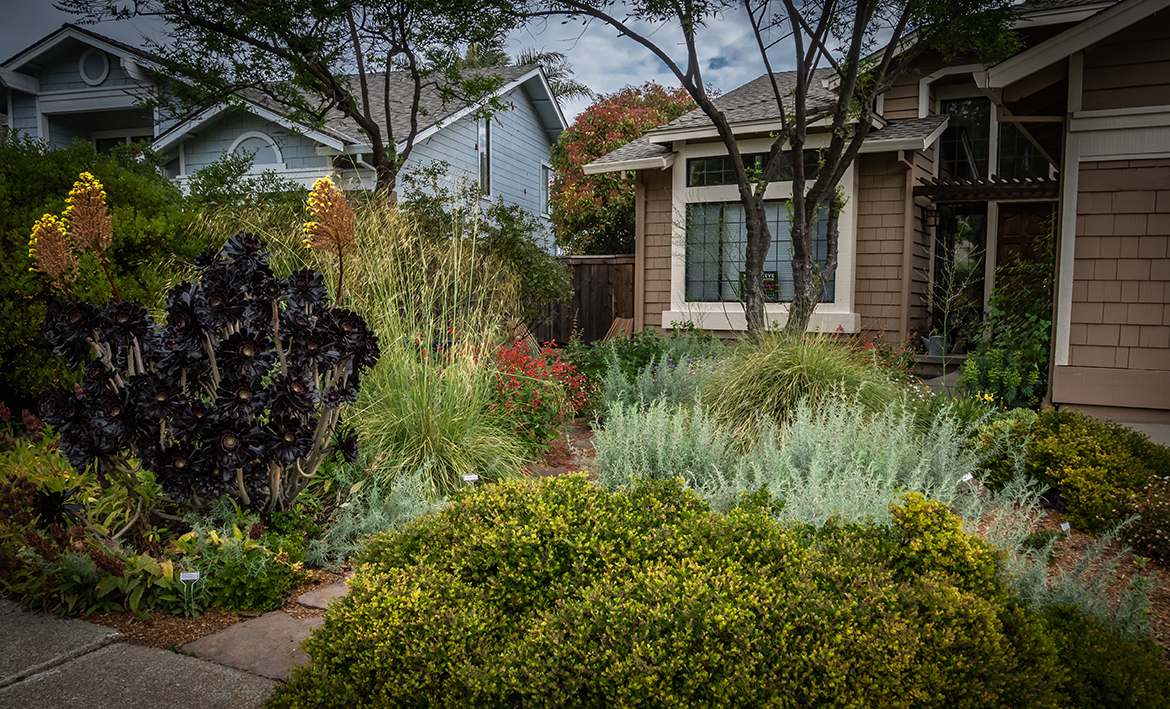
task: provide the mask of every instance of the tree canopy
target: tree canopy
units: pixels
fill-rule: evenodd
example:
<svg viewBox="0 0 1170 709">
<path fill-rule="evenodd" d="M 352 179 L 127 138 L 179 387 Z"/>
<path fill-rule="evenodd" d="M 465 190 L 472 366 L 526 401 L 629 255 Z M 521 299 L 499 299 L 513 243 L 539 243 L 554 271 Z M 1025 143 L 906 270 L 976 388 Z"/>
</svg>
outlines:
<svg viewBox="0 0 1170 709">
<path fill-rule="evenodd" d="M 838 187 L 870 129 L 876 100 L 928 47 L 946 56 L 965 54 L 989 62 L 1005 55 L 1017 46 L 1011 29 L 1014 0 L 750 0 L 741 3 L 728 0 L 638 0 L 618 6 L 611 0 L 539 0 L 534 15 L 604 23 L 651 52 L 672 72 L 710 120 L 729 155 L 744 216 L 747 239 L 744 269 L 746 282 L 741 295 L 749 332 L 754 336 L 766 328 L 763 267 L 772 239 L 763 202 L 769 176 L 785 163 L 792 165 L 792 194 L 804 197 L 791 200 L 791 227 L 794 298 L 788 309 L 787 331 L 794 334 L 806 331 L 826 282 L 837 267 L 838 218 L 846 202 Z M 772 145 L 759 170 L 746 167 L 735 131 L 704 83 L 700 46 L 707 34 L 723 31 L 719 24 L 737 16 L 749 25 L 761 76 L 770 76 L 771 97 L 778 117 L 778 129 L 771 131 Z M 820 124 L 829 135 L 829 146 L 819 151 L 816 177 L 806 174 L 803 153 L 810 125 Z M 824 68 L 832 73 L 836 100 L 810 102 L 810 90 L 820 88 Z M 822 219 L 828 257 L 819 263 L 815 257 L 814 236 Z M 775 69 L 794 65 L 793 82 L 782 86 Z"/>
<path fill-rule="evenodd" d="M 632 253 L 634 245 L 634 211 L 635 189 L 633 183 L 614 173 L 584 175 L 583 166 L 643 135 L 647 130 L 666 123 L 693 109 L 696 103 L 683 88 L 668 89 L 653 81 L 640 86 L 630 86 L 618 92 L 600 97 L 577 117 L 573 125 L 561 135 L 553 152 L 554 181 L 551 191 L 551 215 L 558 243 L 569 252 L 581 254 L 617 254 Z"/>
<path fill-rule="evenodd" d="M 163 40 L 146 40 L 147 49 L 157 57 L 157 70 L 169 80 L 153 101 L 173 116 L 186 117 L 213 105 L 238 104 L 245 95 L 277 108 L 286 118 L 319 128 L 333 110 L 354 122 L 370 144 L 370 163 L 376 171 L 378 192 L 390 193 L 395 188 L 398 171 L 409 155 L 425 109 L 420 104 L 425 91 L 439 91 L 444 99 L 482 104 L 503 82 L 487 73 L 460 73 L 454 47 L 487 42 L 521 23 L 513 3 L 501 0 L 351 0 L 344 2 L 297 0 L 258 3 L 251 0 L 136 0 L 132 4 L 110 0 L 62 0 L 57 6 L 89 23 L 140 16 L 161 18 L 169 27 Z M 407 72 L 412 89 L 406 118 L 395 123 L 390 78 L 393 71 Z"/>
</svg>

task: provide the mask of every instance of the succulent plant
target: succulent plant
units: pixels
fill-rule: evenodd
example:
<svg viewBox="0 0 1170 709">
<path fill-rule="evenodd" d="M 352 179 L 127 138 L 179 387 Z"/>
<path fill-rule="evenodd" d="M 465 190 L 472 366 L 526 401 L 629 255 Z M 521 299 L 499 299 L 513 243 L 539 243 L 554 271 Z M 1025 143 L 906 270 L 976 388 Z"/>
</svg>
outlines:
<svg viewBox="0 0 1170 709">
<path fill-rule="evenodd" d="M 190 508 L 200 508 L 226 493 L 259 510 L 287 507 L 327 456 L 338 455 L 352 461 L 358 449 L 355 435 L 340 430 L 341 405 L 355 400 L 361 371 L 377 362 L 378 340 L 358 314 L 331 307 L 322 275 L 306 268 L 280 280 L 273 277 L 262 241 L 247 233 L 233 235 L 218 253 L 206 252 L 197 259 L 198 282 L 178 284 L 166 297 L 166 324 L 154 324 L 143 307 L 125 301 L 100 307 L 82 303 L 60 303 L 50 310 L 42 330 L 57 354 L 85 367 L 80 387 L 46 393 L 40 401 L 40 416 L 60 433 L 60 447 L 72 465 L 80 469 L 95 464 L 99 475 L 123 480 L 132 457 L 153 472 L 172 501 Z"/>
</svg>

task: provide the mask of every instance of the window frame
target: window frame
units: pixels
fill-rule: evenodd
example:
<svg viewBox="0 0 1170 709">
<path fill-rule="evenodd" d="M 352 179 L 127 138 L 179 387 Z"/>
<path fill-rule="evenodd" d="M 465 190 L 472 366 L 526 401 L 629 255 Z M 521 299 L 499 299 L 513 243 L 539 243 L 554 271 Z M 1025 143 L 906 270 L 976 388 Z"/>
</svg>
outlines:
<svg viewBox="0 0 1170 709">
<path fill-rule="evenodd" d="M 552 166 L 548 163 L 543 161 L 539 163 L 538 177 L 539 185 L 539 212 L 540 216 L 547 217 L 551 217 L 551 200 L 552 182 L 554 175 Z"/>
<path fill-rule="evenodd" d="M 688 321 L 706 329 L 730 331 L 746 331 L 746 318 L 741 302 L 686 301 L 686 216 L 688 203 L 739 202 L 738 187 L 734 185 L 687 187 L 688 159 L 724 155 L 726 151 L 721 141 L 690 145 L 676 142 L 677 155 L 672 172 L 671 281 L 669 308 L 662 313 L 662 327 L 669 327 L 672 322 Z M 835 275 L 835 297 L 833 303 L 818 303 L 809 330 L 856 332 L 860 331 L 861 317 L 855 310 L 856 198 L 858 191 L 856 165 L 850 165 L 841 182 L 848 203 L 839 218 L 838 266 Z M 769 325 L 782 326 L 788 319 L 789 303 L 765 303 L 765 317 Z M 792 198 L 792 182 L 772 182 L 766 187 L 765 200 L 788 200 Z M 770 139 L 739 140 L 741 154 L 768 152 Z M 812 149 L 828 147 L 828 135 L 814 134 L 808 137 L 805 146 Z"/>
<path fill-rule="evenodd" d="M 476 124 L 477 131 L 475 144 L 478 160 L 478 180 L 481 195 L 485 198 L 490 198 L 492 184 L 492 153 L 491 118 L 478 118 Z"/>
</svg>

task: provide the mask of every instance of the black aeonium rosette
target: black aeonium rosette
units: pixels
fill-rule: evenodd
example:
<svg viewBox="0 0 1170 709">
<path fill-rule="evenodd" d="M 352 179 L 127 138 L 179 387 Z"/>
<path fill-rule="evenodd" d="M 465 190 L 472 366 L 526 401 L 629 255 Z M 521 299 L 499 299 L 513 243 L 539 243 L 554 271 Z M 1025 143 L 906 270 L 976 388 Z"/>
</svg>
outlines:
<svg viewBox="0 0 1170 709">
<path fill-rule="evenodd" d="M 246 473 L 263 454 L 263 435 L 259 428 L 245 419 L 224 418 L 206 432 L 202 441 L 202 448 L 214 463 L 224 481 L 231 480 L 237 469 L 244 469 Z"/>
<path fill-rule="evenodd" d="M 149 421 L 155 424 L 164 419 L 171 419 L 181 414 L 186 407 L 185 397 L 172 380 L 152 374 L 143 374 L 131 378 L 127 384 L 130 399 L 140 421 Z"/>
<path fill-rule="evenodd" d="M 337 409 L 344 403 L 353 403 L 356 401 L 357 391 L 353 386 L 339 387 L 335 386 L 328 389 L 322 397 L 322 401 L 326 407 L 333 409 Z"/>
<path fill-rule="evenodd" d="M 238 281 L 231 272 L 221 268 L 206 272 L 204 280 L 195 295 L 194 303 L 197 316 L 205 327 L 216 330 L 228 327 L 242 319 L 246 305 L 244 293 Z"/>
<path fill-rule="evenodd" d="M 300 458 L 307 456 L 313 445 L 316 420 L 312 420 L 306 425 L 295 417 L 275 417 L 269 422 L 265 432 L 267 438 L 265 448 L 267 456 L 284 466 L 291 466 Z"/>
<path fill-rule="evenodd" d="M 325 308 L 327 304 L 328 293 L 322 275 L 310 269 L 303 269 L 292 273 L 283 282 L 285 293 L 285 299 L 291 309 L 304 310 L 308 305 L 315 309 Z"/>
<path fill-rule="evenodd" d="M 101 393 L 111 391 L 114 387 L 114 373 L 101 360 L 93 360 L 83 369 L 81 386 L 86 396 L 95 396 Z"/>
<path fill-rule="evenodd" d="M 58 448 L 75 470 L 83 472 L 96 461 L 99 455 L 99 450 L 89 432 L 81 429 L 67 432 L 62 430 L 58 443 Z"/>
<path fill-rule="evenodd" d="M 79 364 L 91 355 L 92 349 L 86 338 L 92 338 L 95 328 L 99 325 L 100 311 L 96 306 L 88 303 L 54 300 L 49 306 L 42 330 L 54 353 L 66 360 L 71 365 Z"/>
<path fill-rule="evenodd" d="M 131 433 L 135 426 L 135 412 L 129 404 L 124 390 L 117 392 L 105 392 L 91 398 L 87 403 L 88 426 L 94 435 L 94 442 L 100 450 L 107 450 L 115 446 L 121 438 Z"/>
<path fill-rule="evenodd" d="M 217 394 L 215 405 L 217 411 L 222 417 L 244 419 L 250 419 L 259 415 L 267 409 L 268 401 L 268 393 L 258 378 L 235 377 L 221 381 Z"/>
<path fill-rule="evenodd" d="M 178 501 L 190 501 L 194 493 L 208 498 L 213 487 L 226 489 L 220 476 L 212 476 L 213 469 L 204 453 L 193 446 L 180 444 L 171 446 L 164 450 L 156 450 L 152 456 L 154 465 L 153 470 L 159 483 L 171 498 Z"/>
<path fill-rule="evenodd" d="M 318 392 L 312 379 L 294 371 L 286 375 L 277 375 L 270 387 L 271 397 L 269 403 L 271 410 L 278 415 L 297 414 L 306 414 L 312 412 L 318 401 Z"/>
<path fill-rule="evenodd" d="M 267 268 L 269 260 L 269 254 L 265 251 L 263 242 L 253 234 L 245 232 L 240 232 L 230 237 L 221 249 L 221 254 L 229 259 L 239 268 L 243 270 L 251 270 L 262 266 Z"/>
<path fill-rule="evenodd" d="M 289 359 L 294 366 L 303 367 L 311 371 L 315 367 L 319 370 L 326 370 L 338 364 L 342 357 L 338 341 L 338 331 L 326 320 L 319 320 L 313 327 L 302 330 L 291 337 Z"/>
<path fill-rule="evenodd" d="M 255 330 L 247 330 L 235 333 L 222 342 L 217 351 L 217 360 L 221 376 L 225 378 L 240 377 L 252 379 L 262 377 L 276 360 L 276 353 L 272 346 L 272 339 L 266 332 Z"/>
<path fill-rule="evenodd" d="M 348 430 L 341 434 L 338 442 L 335 447 L 335 452 L 340 454 L 346 463 L 351 463 L 356 462 L 359 452 L 359 445 L 356 433 Z"/>
<path fill-rule="evenodd" d="M 38 403 L 38 414 L 41 419 L 59 433 L 63 434 L 84 431 L 87 421 L 85 410 L 85 404 L 76 394 L 62 390 L 53 390 L 42 395 Z"/>
</svg>

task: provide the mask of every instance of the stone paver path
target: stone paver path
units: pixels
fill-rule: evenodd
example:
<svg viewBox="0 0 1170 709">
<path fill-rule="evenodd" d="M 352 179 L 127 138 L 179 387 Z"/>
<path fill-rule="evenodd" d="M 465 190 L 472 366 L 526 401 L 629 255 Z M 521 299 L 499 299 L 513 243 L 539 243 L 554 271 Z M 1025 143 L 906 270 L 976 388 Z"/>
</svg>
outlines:
<svg viewBox="0 0 1170 709">
<path fill-rule="evenodd" d="M 281 611 L 275 611 L 227 628 L 184 645 L 182 649 L 206 660 L 237 669 L 278 680 L 286 678 L 294 667 L 308 664 L 309 658 L 299 645 L 315 629 L 323 624 L 324 619 L 319 617 L 296 619 Z"/>
</svg>

